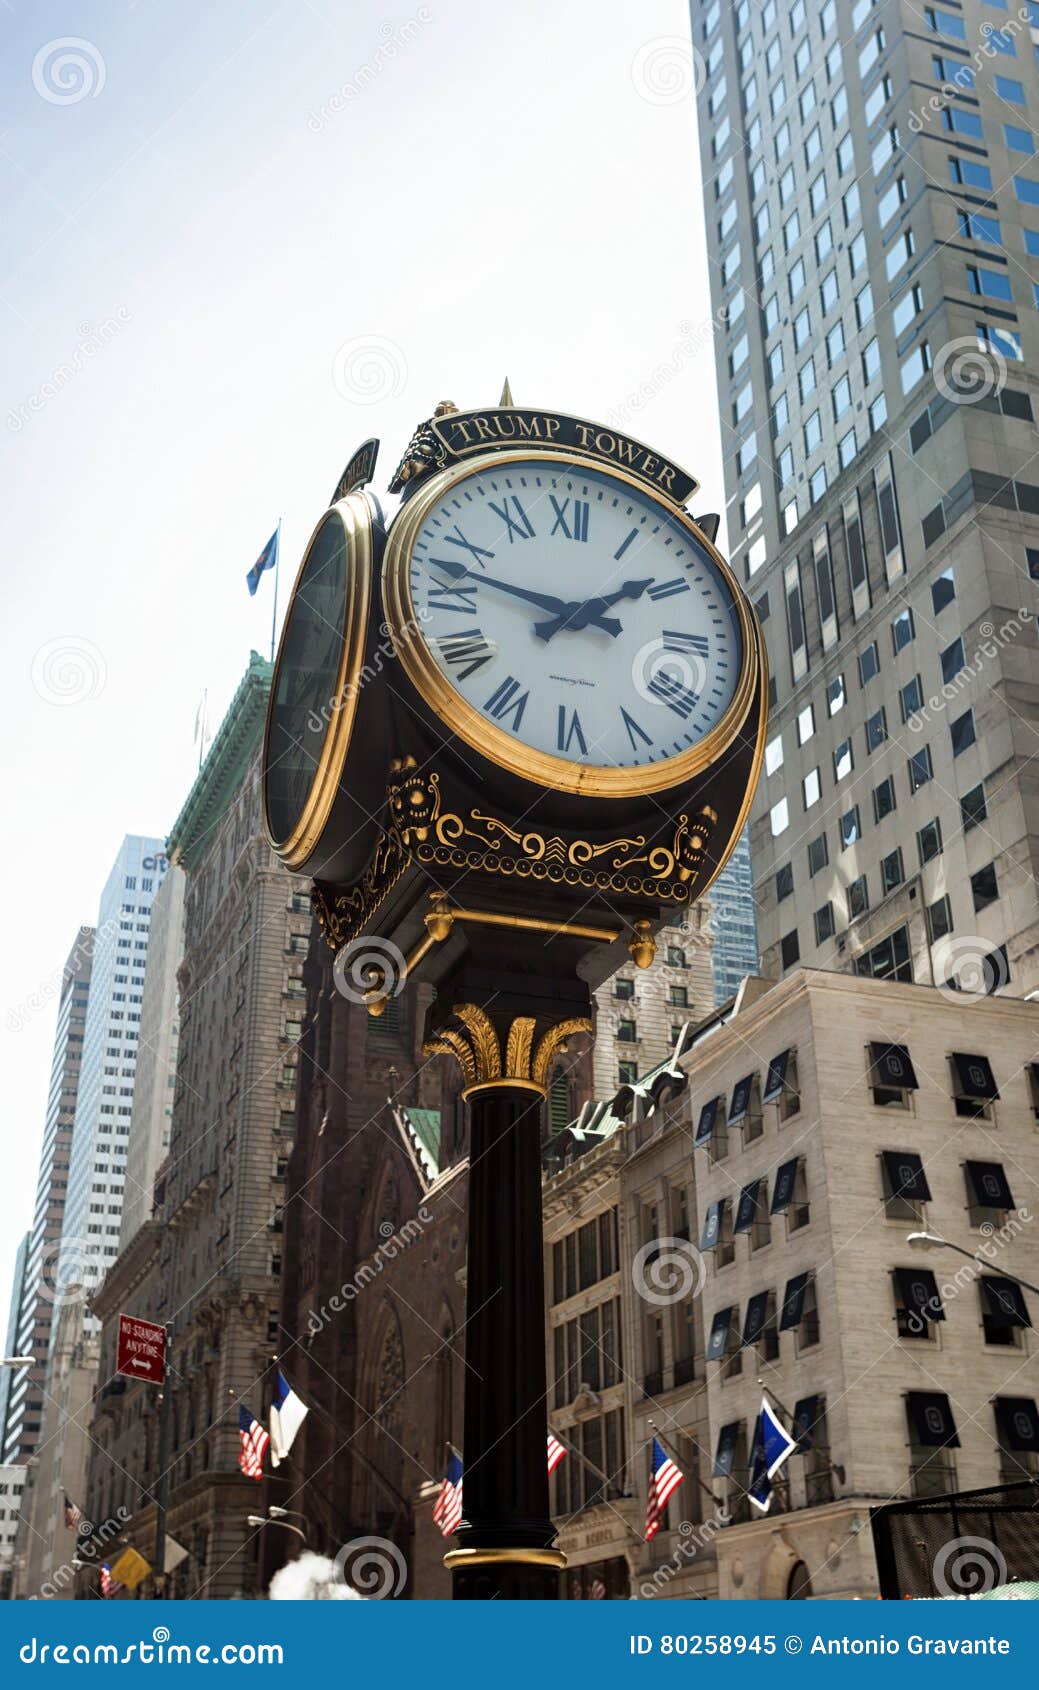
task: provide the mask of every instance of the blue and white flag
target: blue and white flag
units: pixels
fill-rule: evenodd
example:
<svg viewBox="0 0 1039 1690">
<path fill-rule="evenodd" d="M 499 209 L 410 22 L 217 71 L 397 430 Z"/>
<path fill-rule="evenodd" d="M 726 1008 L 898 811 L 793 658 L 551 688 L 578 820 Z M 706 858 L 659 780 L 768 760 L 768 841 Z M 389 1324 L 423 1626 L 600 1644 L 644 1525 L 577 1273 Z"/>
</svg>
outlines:
<svg viewBox="0 0 1039 1690">
<path fill-rule="evenodd" d="M 748 1494 L 751 1504 L 761 1513 L 767 1513 L 771 1504 L 773 1478 L 797 1447 L 797 1441 L 787 1432 L 764 1396 L 755 1434 L 750 1483 Z"/>
<path fill-rule="evenodd" d="M 308 1412 L 307 1408 L 289 1385 L 283 1373 L 278 1369 L 270 1414 L 270 1453 L 272 1466 L 276 1467 L 289 1453 L 293 1442 Z"/>
<path fill-rule="evenodd" d="M 277 565 L 280 529 L 280 525 L 271 536 L 254 564 L 248 572 L 246 578 L 250 596 L 255 596 L 262 574 Z"/>
</svg>

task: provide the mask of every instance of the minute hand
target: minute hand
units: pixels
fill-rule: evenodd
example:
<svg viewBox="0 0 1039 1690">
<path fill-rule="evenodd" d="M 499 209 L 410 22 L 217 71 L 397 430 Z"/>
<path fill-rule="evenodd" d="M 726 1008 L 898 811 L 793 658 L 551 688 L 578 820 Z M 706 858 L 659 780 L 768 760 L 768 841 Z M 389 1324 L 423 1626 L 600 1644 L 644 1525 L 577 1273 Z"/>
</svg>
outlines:
<svg viewBox="0 0 1039 1690">
<path fill-rule="evenodd" d="M 489 585 L 562 619 L 574 608 L 572 604 L 558 597 L 529 590 L 503 580 L 469 570 L 464 565 L 437 559 L 435 567 L 454 580 L 468 578 L 485 585 Z M 619 633 L 621 624 L 614 619 L 593 615 L 589 619 L 611 633 Z"/>
</svg>

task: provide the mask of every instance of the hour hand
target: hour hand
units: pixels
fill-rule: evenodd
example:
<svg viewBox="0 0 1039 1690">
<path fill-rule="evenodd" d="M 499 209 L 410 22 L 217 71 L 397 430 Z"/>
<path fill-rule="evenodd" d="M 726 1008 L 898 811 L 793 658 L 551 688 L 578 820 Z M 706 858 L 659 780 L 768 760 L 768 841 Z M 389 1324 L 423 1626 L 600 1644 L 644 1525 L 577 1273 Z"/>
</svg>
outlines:
<svg viewBox="0 0 1039 1690">
<path fill-rule="evenodd" d="M 600 627 L 615 637 L 622 631 L 622 624 L 615 618 L 606 617 L 603 612 L 625 599 L 637 600 L 653 583 L 652 578 L 639 581 L 628 581 L 611 593 L 569 605 L 554 619 L 535 625 L 535 631 L 545 642 L 564 628 L 579 631 L 590 625 Z"/>
</svg>

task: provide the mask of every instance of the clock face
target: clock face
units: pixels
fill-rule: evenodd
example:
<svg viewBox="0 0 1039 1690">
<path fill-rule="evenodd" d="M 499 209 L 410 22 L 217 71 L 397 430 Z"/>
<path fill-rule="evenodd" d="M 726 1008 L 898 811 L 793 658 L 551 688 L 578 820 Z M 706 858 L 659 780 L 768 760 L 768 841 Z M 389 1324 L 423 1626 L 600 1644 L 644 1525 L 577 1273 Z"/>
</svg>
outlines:
<svg viewBox="0 0 1039 1690">
<path fill-rule="evenodd" d="M 722 724 L 734 703 L 744 669 L 744 623 L 727 573 L 681 514 L 626 478 L 557 457 L 515 455 L 457 475 L 410 523 L 410 544 L 400 557 L 417 634 L 452 697 L 468 707 L 457 721 L 445 712 L 467 737 L 508 763 L 507 743 L 516 747 L 517 767 L 552 785 L 552 771 L 569 765 L 579 787 L 596 788 L 596 772 L 617 771 L 611 790 L 622 790 L 625 769 L 634 790 L 639 774 L 694 752 Z M 534 754 L 535 768 L 523 762 L 523 751 Z"/>
<path fill-rule="evenodd" d="M 354 492 L 328 511 L 315 528 L 297 578 L 282 634 L 268 709 L 263 766 L 263 792 L 268 838 L 290 868 L 310 860 L 335 803 L 351 735 L 358 691 L 356 677 L 362 657 L 371 581 L 371 515 L 363 495 Z"/>
</svg>

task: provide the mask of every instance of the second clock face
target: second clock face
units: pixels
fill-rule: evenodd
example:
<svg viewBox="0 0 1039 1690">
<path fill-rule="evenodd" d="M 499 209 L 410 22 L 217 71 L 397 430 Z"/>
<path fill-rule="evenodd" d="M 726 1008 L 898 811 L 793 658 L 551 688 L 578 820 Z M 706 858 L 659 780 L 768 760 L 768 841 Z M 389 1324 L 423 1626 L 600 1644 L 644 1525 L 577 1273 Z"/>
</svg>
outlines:
<svg viewBox="0 0 1039 1690">
<path fill-rule="evenodd" d="M 406 563 L 418 631 L 442 676 L 481 720 L 536 753 L 597 769 L 642 769 L 689 753 L 719 726 L 734 701 L 744 662 L 740 617 L 727 576 L 687 524 L 651 495 L 607 472 L 558 460 L 535 458 L 485 466 L 450 485 L 421 518 Z"/>
</svg>

